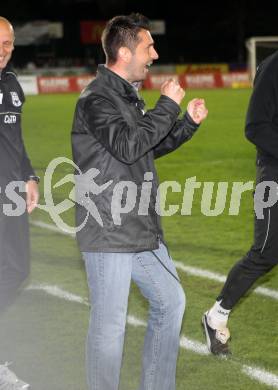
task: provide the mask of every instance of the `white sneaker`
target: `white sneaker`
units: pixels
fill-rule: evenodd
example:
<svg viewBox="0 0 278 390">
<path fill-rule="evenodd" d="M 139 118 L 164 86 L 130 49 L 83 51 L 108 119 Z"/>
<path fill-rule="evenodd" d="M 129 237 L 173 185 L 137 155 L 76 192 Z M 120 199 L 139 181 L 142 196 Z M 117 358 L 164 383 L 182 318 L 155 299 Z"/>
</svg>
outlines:
<svg viewBox="0 0 278 390">
<path fill-rule="evenodd" d="M 8 362 L 3 365 L 0 364 L 0 390 L 25 390 L 30 389 L 30 385 L 17 378 L 16 374 L 8 368 Z"/>
<path fill-rule="evenodd" d="M 202 323 L 205 333 L 207 344 L 208 349 L 212 354 L 217 355 L 222 355 L 227 356 L 231 354 L 230 349 L 229 351 L 228 341 L 230 338 L 230 333 L 228 328 L 227 327 L 220 329 L 213 329 L 208 323 L 208 312 L 205 312 L 202 318 Z"/>
</svg>

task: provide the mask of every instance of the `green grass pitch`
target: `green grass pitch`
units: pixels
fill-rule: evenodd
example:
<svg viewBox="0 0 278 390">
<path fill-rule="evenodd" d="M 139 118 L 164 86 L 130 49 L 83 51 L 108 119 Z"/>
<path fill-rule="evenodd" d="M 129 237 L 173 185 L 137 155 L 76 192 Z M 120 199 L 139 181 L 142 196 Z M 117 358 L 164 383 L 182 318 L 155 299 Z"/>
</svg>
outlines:
<svg viewBox="0 0 278 390">
<path fill-rule="evenodd" d="M 244 138 L 244 121 L 250 90 L 208 90 L 188 91 L 183 106 L 193 97 L 204 97 L 210 114 L 192 140 L 173 153 L 156 161 L 160 181 L 173 180 L 183 184 L 187 178 L 195 176 L 198 181 L 229 182 L 226 208 L 221 215 L 213 217 L 204 216 L 201 211 L 202 188 L 197 189 L 193 204 L 192 215 L 184 216 L 179 213 L 163 219 L 165 237 L 174 259 L 187 265 L 226 275 L 232 264 L 248 250 L 252 241 L 253 227 L 252 195 L 251 190 L 243 194 L 239 216 L 230 216 L 228 212 L 232 181 L 246 182 L 255 179 L 255 148 Z M 88 306 L 71 302 L 47 295 L 44 291 L 32 291 L 24 290 L 10 309 L 0 319 L 0 361 L 13 361 L 12 368 L 36 390 L 85 390 L 84 346 L 88 321 Z M 251 291 L 234 310 L 229 323 L 232 335 L 232 359 L 225 360 L 181 349 L 177 369 L 177 390 L 261 390 L 271 388 L 241 372 L 243 365 L 262 368 L 278 376 L 278 300 L 259 295 Z M 43 178 L 46 167 L 53 158 L 60 156 L 71 158 L 70 135 L 73 114 L 77 95 L 28 96 L 24 109 L 23 123 L 25 144 L 37 174 Z M 83 297 L 88 297 L 85 273 L 81 257 L 74 240 L 70 237 L 31 225 L 32 261 L 30 284 L 44 284 L 56 286 Z M 214 301 L 222 286 L 219 282 L 178 272 L 187 297 L 187 306 L 181 333 L 191 339 L 204 343 L 204 336 L 200 324 L 202 314 Z M 140 356 L 143 344 L 144 328 L 127 325 L 127 331 L 120 390 L 135 390 L 138 386 L 140 374 Z M 147 304 L 136 287 L 132 285 L 129 303 L 129 314 L 141 319 L 147 319 Z M 278 269 L 274 269 L 256 285 L 278 290 Z M 36 209 L 30 220 L 54 224 L 45 211 Z M 57 204 L 68 197 L 70 184 L 54 191 Z M 160 93 L 144 91 L 142 95 L 151 109 Z M 72 171 L 69 165 L 61 165 L 55 175 L 55 181 Z M 168 198 L 168 204 L 181 204 L 182 197 L 181 193 L 171 193 Z M 72 209 L 63 216 L 68 223 L 73 223 L 74 213 Z M 42 179 L 40 204 L 44 204 Z"/>
</svg>

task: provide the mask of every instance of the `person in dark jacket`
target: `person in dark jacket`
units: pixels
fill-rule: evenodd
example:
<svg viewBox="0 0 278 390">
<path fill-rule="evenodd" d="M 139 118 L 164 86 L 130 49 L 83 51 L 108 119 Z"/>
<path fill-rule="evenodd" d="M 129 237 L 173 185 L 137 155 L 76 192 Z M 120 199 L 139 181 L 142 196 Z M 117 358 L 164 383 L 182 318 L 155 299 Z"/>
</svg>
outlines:
<svg viewBox="0 0 278 390">
<path fill-rule="evenodd" d="M 8 307 L 14 299 L 20 287 L 29 274 L 29 235 L 27 214 L 32 212 L 37 204 L 39 195 L 37 182 L 38 178 L 35 174 L 24 147 L 21 128 L 21 120 L 22 106 L 24 102 L 24 94 L 15 74 L 8 64 L 14 48 L 14 36 L 13 27 L 7 19 L 0 17 L 0 185 L 1 189 L 0 198 L 0 314 Z M 0 364 L 0 385 L 15 386 L 14 389 L 27 389 L 28 385 L 17 379 L 6 366 Z M 12 214 L 7 206 L 12 203 L 13 183 L 19 183 L 18 192 L 26 191 L 26 204 L 23 198 L 23 211 L 18 204 L 18 215 Z M 24 195 L 19 193 L 20 197 Z"/>
<path fill-rule="evenodd" d="M 77 224 L 80 228 L 77 237 L 78 243 L 84 257 L 92 307 L 87 342 L 87 375 L 90 390 L 117 390 L 119 385 L 129 291 L 131 280 L 135 281 L 145 298 L 149 301 L 150 309 L 143 354 L 140 390 L 174 390 L 176 363 L 179 345 L 179 336 L 185 304 L 185 297 L 173 262 L 164 243 L 157 202 L 158 179 L 153 160 L 174 150 L 191 138 L 207 114 L 203 99 L 193 99 L 188 105 L 186 113 L 179 119 L 180 105 L 185 93 L 176 81 L 168 80 L 161 86 L 161 95 L 153 109 L 144 112 L 144 103 L 138 94 L 137 85 L 146 78 L 150 66 L 158 57 L 149 29 L 148 19 L 139 14 L 132 14 L 128 16 L 117 16 L 108 22 L 102 36 L 103 49 L 106 55 L 106 65 L 99 65 L 96 78 L 82 93 L 77 103 L 72 130 L 72 144 L 74 161 L 83 174 L 76 175 L 77 199 Z"/>
<path fill-rule="evenodd" d="M 254 242 L 247 254 L 233 266 L 229 273 L 221 292 L 211 309 L 204 314 L 202 320 L 209 350 L 216 355 L 226 355 L 230 353 L 228 342 L 230 335 L 227 325 L 230 312 L 244 295 L 259 278 L 271 270 L 278 262 L 278 242 L 277 238 L 278 224 L 278 202 L 268 202 L 269 189 L 267 185 L 264 197 L 265 203 L 274 204 L 270 207 L 264 207 L 262 218 L 256 214 L 254 229 Z M 257 184 L 265 182 L 274 182 L 277 189 L 278 177 L 278 73 L 278 51 L 266 59 L 259 65 L 254 82 L 254 87 L 249 104 L 246 120 L 245 132 L 247 139 L 257 146 L 257 150 Z"/>
</svg>

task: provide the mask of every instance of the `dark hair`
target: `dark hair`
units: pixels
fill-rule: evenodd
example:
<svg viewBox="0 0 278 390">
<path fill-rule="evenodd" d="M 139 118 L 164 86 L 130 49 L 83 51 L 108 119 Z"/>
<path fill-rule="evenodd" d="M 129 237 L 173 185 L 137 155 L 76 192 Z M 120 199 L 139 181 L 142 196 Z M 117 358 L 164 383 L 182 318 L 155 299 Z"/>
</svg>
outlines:
<svg viewBox="0 0 278 390">
<path fill-rule="evenodd" d="M 139 41 L 138 36 L 138 32 L 142 29 L 149 30 L 149 20 L 145 16 L 138 13 L 133 13 L 127 16 L 117 16 L 109 20 L 102 34 L 102 46 L 106 56 L 106 61 L 110 64 L 114 64 L 117 60 L 118 51 L 120 47 L 128 47 L 132 51 L 135 49 Z"/>
</svg>

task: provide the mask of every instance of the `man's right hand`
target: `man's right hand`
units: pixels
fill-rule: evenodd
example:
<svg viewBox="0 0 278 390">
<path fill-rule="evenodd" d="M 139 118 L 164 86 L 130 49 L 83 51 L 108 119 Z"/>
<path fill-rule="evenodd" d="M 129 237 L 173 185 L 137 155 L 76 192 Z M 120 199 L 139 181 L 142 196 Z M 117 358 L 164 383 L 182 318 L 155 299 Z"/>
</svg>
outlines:
<svg viewBox="0 0 278 390">
<path fill-rule="evenodd" d="M 161 89 L 161 94 L 166 96 L 174 100 L 179 106 L 185 95 L 185 91 L 182 89 L 177 81 L 173 79 L 169 79 L 162 84 Z"/>
</svg>

